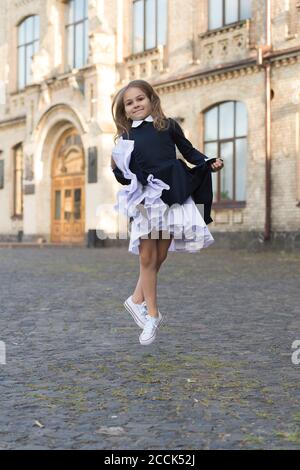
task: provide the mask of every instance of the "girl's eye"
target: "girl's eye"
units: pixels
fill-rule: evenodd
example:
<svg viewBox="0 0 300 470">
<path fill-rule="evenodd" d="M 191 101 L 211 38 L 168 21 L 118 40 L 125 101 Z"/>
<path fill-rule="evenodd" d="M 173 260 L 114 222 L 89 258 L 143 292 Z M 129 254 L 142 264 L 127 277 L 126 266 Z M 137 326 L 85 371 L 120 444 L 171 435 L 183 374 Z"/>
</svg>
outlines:
<svg viewBox="0 0 300 470">
<path fill-rule="evenodd" d="M 144 97 L 141 97 L 136 100 L 140 101 L 144 100 Z M 124 105 L 127 106 L 132 104 L 132 102 L 128 102 Z"/>
</svg>

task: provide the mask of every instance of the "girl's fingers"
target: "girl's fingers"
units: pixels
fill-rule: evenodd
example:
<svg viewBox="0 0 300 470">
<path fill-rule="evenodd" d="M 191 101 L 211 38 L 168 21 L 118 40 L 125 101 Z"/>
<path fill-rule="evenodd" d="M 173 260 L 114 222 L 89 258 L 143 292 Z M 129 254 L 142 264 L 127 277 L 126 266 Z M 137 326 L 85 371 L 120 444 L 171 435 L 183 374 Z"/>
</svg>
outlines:
<svg viewBox="0 0 300 470">
<path fill-rule="evenodd" d="M 224 165 L 222 161 L 219 163 L 220 162 L 216 162 L 211 165 L 212 169 L 212 170 L 216 171 L 222 169 Z"/>
<path fill-rule="evenodd" d="M 214 167 L 218 167 L 223 166 L 223 161 L 218 159 L 216 162 L 212 163 L 213 168 Z"/>
</svg>

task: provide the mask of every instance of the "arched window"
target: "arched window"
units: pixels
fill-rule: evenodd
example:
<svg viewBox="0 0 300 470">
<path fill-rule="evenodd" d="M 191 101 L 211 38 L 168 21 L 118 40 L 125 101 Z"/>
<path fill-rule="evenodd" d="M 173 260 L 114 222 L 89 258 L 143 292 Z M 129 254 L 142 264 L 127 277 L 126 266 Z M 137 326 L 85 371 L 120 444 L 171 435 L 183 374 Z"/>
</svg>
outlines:
<svg viewBox="0 0 300 470">
<path fill-rule="evenodd" d="M 220 203 L 235 203 L 241 201 L 246 201 L 246 173 L 247 151 L 247 112 L 245 104 L 241 102 L 232 101 L 228 101 L 219 104 L 206 111 L 204 115 L 204 153 L 209 156 L 217 156 L 223 158 L 224 162 L 224 166 L 222 170 L 212 174 L 213 181 L 214 197 L 213 202 Z"/>
<path fill-rule="evenodd" d="M 39 49 L 39 27 L 39 15 L 35 15 L 28 17 L 18 25 L 18 85 L 19 89 L 23 88 L 32 81 L 32 73 L 31 69 L 32 57 Z"/>
<path fill-rule="evenodd" d="M 14 185 L 13 190 L 13 215 L 18 217 L 22 217 L 23 213 L 23 148 L 22 144 L 18 144 L 18 145 L 14 147 L 13 157 L 14 159 L 14 177 L 13 181 Z"/>
<path fill-rule="evenodd" d="M 133 53 L 141 52 L 158 46 L 159 45 L 165 45 L 167 38 L 167 0 L 133 0 Z"/>
<path fill-rule="evenodd" d="M 209 29 L 215 29 L 220 28 L 229 24 L 235 23 L 241 20 L 246 19 L 251 17 L 251 0 L 208 0 L 209 4 L 208 13 L 208 19 Z"/>
<path fill-rule="evenodd" d="M 67 43 L 67 60 L 69 69 L 80 68 L 86 65 L 88 57 L 88 0 L 70 0 L 67 6 L 68 10 L 67 15 L 66 33 Z"/>
</svg>

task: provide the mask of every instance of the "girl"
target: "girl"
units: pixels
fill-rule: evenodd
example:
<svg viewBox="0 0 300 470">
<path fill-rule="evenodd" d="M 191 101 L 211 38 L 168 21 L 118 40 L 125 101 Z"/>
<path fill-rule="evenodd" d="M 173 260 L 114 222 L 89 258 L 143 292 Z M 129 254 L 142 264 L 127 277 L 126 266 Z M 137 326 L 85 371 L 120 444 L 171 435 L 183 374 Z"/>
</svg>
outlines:
<svg viewBox="0 0 300 470">
<path fill-rule="evenodd" d="M 132 295 L 123 304 L 135 321 L 143 330 L 139 338 L 141 345 L 151 344 L 155 340 L 157 329 L 163 318 L 157 307 L 157 274 L 169 251 L 196 252 L 210 245 L 214 240 L 206 225 L 212 221 L 210 214 L 212 199 L 212 188 L 211 171 L 219 171 L 223 166 L 223 160 L 219 158 L 210 159 L 193 147 L 176 121 L 166 117 L 161 108 L 160 98 L 149 83 L 143 80 L 134 80 L 116 93 L 112 105 L 112 114 L 117 130 L 111 163 L 112 169 L 117 180 L 124 186 L 118 193 L 115 209 L 130 217 L 131 229 L 129 251 L 139 255 L 140 273 L 136 287 Z M 182 159 L 177 159 L 175 144 L 186 160 L 196 166 L 189 168 Z M 195 203 L 204 204 L 204 220 Z"/>
</svg>

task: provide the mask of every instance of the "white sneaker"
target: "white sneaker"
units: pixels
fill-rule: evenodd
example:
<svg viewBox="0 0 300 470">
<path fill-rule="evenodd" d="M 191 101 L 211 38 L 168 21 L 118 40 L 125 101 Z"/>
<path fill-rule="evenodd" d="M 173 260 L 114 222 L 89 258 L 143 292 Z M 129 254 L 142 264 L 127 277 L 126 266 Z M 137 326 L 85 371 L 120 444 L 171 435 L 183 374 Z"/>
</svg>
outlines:
<svg viewBox="0 0 300 470">
<path fill-rule="evenodd" d="M 132 300 L 132 296 L 130 296 L 124 301 L 124 306 L 128 312 L 129 312 L 136 323 L 139 327 L 143 329 L 145 325 L 146 321 L 147 309 L 145 301 L 141 304 L 134 303 Z"/>
<path fill-rule="evenodd" d="M 140 344 L 144 345 L 148 345 L 152 343 L 155 340 L 156 336 L 156 331 L 158 327 L 162 321 L 162 316 L 159 311 L 159 315 L 158 318 L 151 316 L 148 313 L 146 316 L 146 322 L 143 331 L 139 337 Z"/>
</svg>

